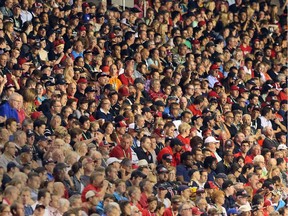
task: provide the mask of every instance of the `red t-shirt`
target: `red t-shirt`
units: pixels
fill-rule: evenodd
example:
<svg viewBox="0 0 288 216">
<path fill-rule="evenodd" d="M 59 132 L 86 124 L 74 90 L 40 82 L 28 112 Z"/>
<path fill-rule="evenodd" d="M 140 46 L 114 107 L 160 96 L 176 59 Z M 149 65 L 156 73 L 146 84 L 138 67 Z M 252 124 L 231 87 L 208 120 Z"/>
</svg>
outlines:
<svg viewBox="0 0 288 216">
<path fill-rule="evenodd" d="M 110 157 L 115 157 L 119 159 L 128 158 L 131 160 L 132 158 L 132 152 L 130 148 L 128 150 L 124 150 L 121 145 L 118 145 L 116 146 L 112 149 L 110 153 Z"/>
<path fill-rule="evenodd" d="M 128 86 L 130 84 L 134 85 L 132 84 L 134 84 L 134 79 L 132 77 L 128 77 L 123 74 L 122 74 L 118 76 L 119 80 L 123 83 L 121 84 Z"/>
<path fill-rule="evenodd" d="M 251 156 L 250 158 L 247 154 L 245 158 L 244 156 L 245 162 L 245 164 L 249 163 L 253 163 L 253 160 L 251 158 Z M 241 156 L 243 157 L 242 153 L 240 152 L 237 153 L 233 155 L 235 156 L 233 157 L 237 158 Z"/>
<path fill-rule="evenodd" d="M 194 104 L 191 104 L 188 108 L 193 114 L 194 115 L 198 115 L 202 116 L 202 111 L 197 109 Z"/>
<path fill-rule="evenodd" d="M 182 149 L 185 151 L 191 151 L 192 149 L 190 145 L 190 138 L 188 137 L 184 138 L 183 136 L 179 134 L 176 138 L 177 138 L 185 145 L 181 147 L 183 148 Z"/>
</svg>

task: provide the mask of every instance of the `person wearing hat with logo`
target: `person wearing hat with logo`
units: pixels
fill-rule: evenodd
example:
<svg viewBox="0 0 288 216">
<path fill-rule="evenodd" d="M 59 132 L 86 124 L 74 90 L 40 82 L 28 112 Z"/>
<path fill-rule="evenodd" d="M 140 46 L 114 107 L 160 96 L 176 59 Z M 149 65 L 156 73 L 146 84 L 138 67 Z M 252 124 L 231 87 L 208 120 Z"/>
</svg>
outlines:
<svg viewBox="0 0 288 216">
<path fill-rule="evenodd" d="M 246 190 L 242 189 L 241 189 L 237 191 L 236 194 L 235 206 L 238 208 L 241 206 L 246 205 L 248 202 L 248 198 L 249 196 Z"/>
<path fill-rule="evenodd" d="M 180 164 L 180 153 L 182 150 L 183 143 L 178 139 L 177 138 L 173 138 L 170 142 L 170 146 L 164 147 L 159 153 L 157 157 L 158 162 L 161 161 L 164 154 L 171 154 L 173 158 L 171 165 L 175 167 Z"/>
<path fill-rule="evenodd" d="M 217 144 L 221 141 L 216 140 L 213 136 L 210 136 L 206 138 L 204 142 L 204 146 L 210 150 L 212 154 L 212 156 L 216 158 L 218 162 L 222 161 L 222 159 L 218 154 L 216 150 L 217 150 Z"/>
</svg>

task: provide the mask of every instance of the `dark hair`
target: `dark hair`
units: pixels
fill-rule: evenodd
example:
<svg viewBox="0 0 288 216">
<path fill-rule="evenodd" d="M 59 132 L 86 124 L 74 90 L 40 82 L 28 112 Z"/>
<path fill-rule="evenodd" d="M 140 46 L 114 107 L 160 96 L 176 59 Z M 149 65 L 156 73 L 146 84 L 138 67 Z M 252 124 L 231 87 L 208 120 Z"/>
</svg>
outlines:
<svg viewBox="0 0 288 216">
<path fill-rule="evenodd" d="M 242 169 L 242 174 L 244 174 L 249 170 L 253 168 L 253 164 L 249 163 L 248 163 L 244 165 Z"/>
<path fill-rule="evenodd" d="M 79 173 L 79 171 L 82 167 L 82 163 L 80 162 L 75 162 L 71 167 L 71 171 L 70 169 L 68 173 L 70 176 L 74 176 L 78 171 Z"/>
<path fill-rule="evenodd" d="M 5 123 L 6 129 L 9 124 L 9 126 L 13 123 L 11 122 L 16 122 L 18 121 L 14 118 L 8 118 Z"/>
<path fill-rule="evenodd" d="M 38 192 L 37 200 L 39 201 L 42 197 L 45 198 L 47 192 L 48 193 L 50 192 L 46 189 L 40 189 Z"/>
<path fill-rule="evenodd" d="M 190 145 L 192 149 L 196 148 L 198 144 L 202 144 L 200 145 L 203 146 L 203 139 L 202 138 L 198 136 L 194 136 L 190 141 Z"/>
<path fill-rule="evenodd" d="M 188 151 L 187 151 L 183 153 L 182 153 L 180 157 L 180 159 L 181 163 L 182 163 L 187 160 L 188 156 L 192 156 L 192 153 Z"/>
</svg>

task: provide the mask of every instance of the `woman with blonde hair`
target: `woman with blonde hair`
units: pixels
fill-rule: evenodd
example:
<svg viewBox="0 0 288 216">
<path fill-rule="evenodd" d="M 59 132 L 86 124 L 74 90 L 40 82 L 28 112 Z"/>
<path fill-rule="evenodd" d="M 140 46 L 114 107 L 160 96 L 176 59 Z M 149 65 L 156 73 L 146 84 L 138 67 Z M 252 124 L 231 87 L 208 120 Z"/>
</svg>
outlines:
<svg viewBox="0 0 288 216">
<path fill-rule="evenodd" d="M 182 145 L 183 150 L 186 151 L 191 151 L 192 149 L 190 145 L 190 137 L 189 137 L 191 126 L 187 123 L 184 122 L 180 124 L 178 128 L 179 134 L 177 137 L 184 145 L 183 147 Z"/>
<path fill-rule="evenodd" d="M 281 173 L 280 168 L 276 166 L 272 166 L 268 172 L 268 178 L 271 179 L 275 176 L 279 176 Z"/>
<path fill-rule="evenodd" d="M 167 41 L 168 43 L 169 38 L 168 33 L 169 32 L 168 29 L 168 24 L 166 23 L 161 23 L 158 28 L 158 31 L 156 31 L 160 34 L 162 39 L 162 43 L 165 44 Z"/>
<path fill-rule="evenodd" d="M 220 214 L 224 216 L 227 216 L 227 213 L 224 207 L 223 206 L 224 202 L 225 204 L 225 194 L 224 192 L 220 190 L 217 190 L 212 193 L 212 197 L 211 197 L 214 204 L 214 208 L 213 206 L 211 207 L 216 209 L 218 214 Z"/>
<path fill-rule="evenodd" d="M 161 23 L 159 22 L 161 21 L 155 20 L 154 20 L 151 25 L 151 28 L 156 32 L 158 32 L 159 27 Z"/>
</svg>

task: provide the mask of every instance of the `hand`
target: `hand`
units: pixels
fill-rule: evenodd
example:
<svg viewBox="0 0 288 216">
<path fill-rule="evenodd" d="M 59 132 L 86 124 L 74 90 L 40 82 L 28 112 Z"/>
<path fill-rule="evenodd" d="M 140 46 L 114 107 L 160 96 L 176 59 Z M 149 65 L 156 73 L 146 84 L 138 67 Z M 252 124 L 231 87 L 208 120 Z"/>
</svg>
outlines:
<svg viewBox="0 0 288 216">
<path fill-rule="evenodd" d="M 104 180 L 102 184 L 103 188 L 108 188 L 109 182 L 106 180 Z"/>
<path fill-rule="evenodd" d="M 280 125 L 281 123 L 279 119 L 277 118 L 275 118 L 274 121 L 277 125 Z"/>
<path fill-rule="evenodd" d="M 11 80 L 15 81 L 16 79 L 17 78 L 13 75 L 11 75 Z"/>
<path fill-rule="evenodd" d="M 0 116 L 0 123 L 2 123 L 6 121 L 7 119 L 7 117 L 6 116 L 2 117 L 4 116 Z"/>
</svg>

